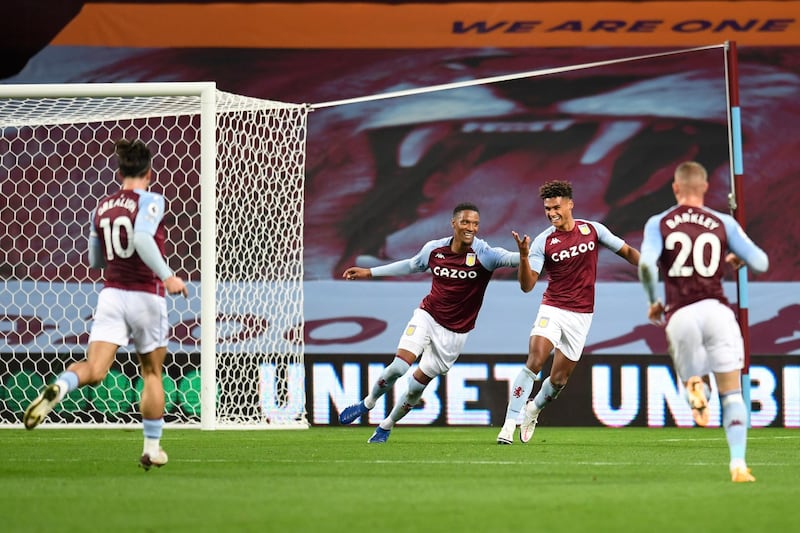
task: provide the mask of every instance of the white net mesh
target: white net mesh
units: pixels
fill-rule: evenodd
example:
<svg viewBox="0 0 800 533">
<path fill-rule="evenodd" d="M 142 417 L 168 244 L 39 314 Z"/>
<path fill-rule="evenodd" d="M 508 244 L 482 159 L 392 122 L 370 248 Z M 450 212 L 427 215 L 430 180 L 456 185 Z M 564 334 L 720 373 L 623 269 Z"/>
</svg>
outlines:
<svg viewBox="0 0 800 533">
<path fill-rule="evenodd" d="M 190 283 L 189 299 L 168 297 L 171 333 L 164 379 L 167 396 L 167 423 L 198 424 L 201 419 L 201 374 L 213 375 L 216 392 L 214 427 L 236 427 L 305 425 L 305 392 L 303 360 L 303 203 L 307 107 L 261 100 L 216 91 L 215 132 L 215 177 L 216 206 L 201 206 L 201 96 L 4 97 L 0 87 L 0 169 L 2 181 L 0 240 L 0 380 L 0 426 L 20 423 L 22 411 L 38 392 L 70 363 L 84 358 L 92 315 L 103 274 L 88 268 L 87 252 L 89 215 L 99 199 L 118 188 L 112 154 L 115 139 L 142 139 L 153 151 L 154 190 L 167 198 L 167 259 L 171 268 Z M 50 416 L 45 424 L 139 424 L 138 403 L 141 386 L 133 346 L 123 347 L 104 383 L 72 392 Z M 200 340 L 202 297 L 201 280 L 212 275 L 201 271 L 201 217 L 214 216 L 217 230 L 212 249 L 215 280 L 216 345 L 202 349 Z"/>
</svg>

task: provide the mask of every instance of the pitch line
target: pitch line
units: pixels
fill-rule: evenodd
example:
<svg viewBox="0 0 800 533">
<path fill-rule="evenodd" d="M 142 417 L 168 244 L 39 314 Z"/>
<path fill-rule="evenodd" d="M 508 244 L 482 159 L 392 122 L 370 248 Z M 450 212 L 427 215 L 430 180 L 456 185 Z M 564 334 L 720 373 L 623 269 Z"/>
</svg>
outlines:
<svg viewBox="0 0 800 533">
<path fill-rule="evenodd" d="M 427 460 L 421 459 L 324 459 L 276 459 L 264 458 L 230 459 L 219 458 L 215 459 L 170 458 L 170 464 L 232 464 L 287 465 L 332 464 L 350 465 L 357 464 L 390 465 L 426 465 L 430 466 L 443 465 L 487 466 L 547 466 L 572 465 L 596 467 L 642 466 L 643 462 L 621 461 L 577 461 L 573 460 L 551 461 L 523 459 L 517 460 L 464 460 L 452 459 L 448 460 L 434 459 Z M 25 464 L 30 463 L 86 463 L 86 458 L 72 457 L 68 458 L 14 457 L 4 459 L 5 462 Z M 696 466 L 701 467 L 722 465 L 721 461 L 676 461 L 671 463 L 660 463 L 659 466 L 678 467 Z M 797 462 L 747 462 L 750 467 L 797 467 Z M 107 458 L 103 460 L 94 459 L 93 462 L 114 463 L 121 462 L 118 458 Z M 131 464 L 136 464 L 136 460 L 130 460 Z"/>
</svg>

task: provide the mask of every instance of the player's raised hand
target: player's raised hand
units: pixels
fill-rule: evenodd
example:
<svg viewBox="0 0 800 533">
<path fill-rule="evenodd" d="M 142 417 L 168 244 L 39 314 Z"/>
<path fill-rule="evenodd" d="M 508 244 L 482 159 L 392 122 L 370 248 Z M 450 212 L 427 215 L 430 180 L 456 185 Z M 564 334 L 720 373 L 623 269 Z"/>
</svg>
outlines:
<svg viewBox="0 0 800 533">
<path fill-rule="evenodd" d="M 347 280 L 368 279 L 372 277 L 371 272 L 369 268 L 353 267 L 349 267 L 343 274 L 343 278 Z"/>
<path fill-rule="evenodd" d="M 528 256 L 530 250 L 531 238 L 526 234 L 521 235 L 516 231 L 512 230 L 512 235 L 518 247 L 519 251 L 521 255 Z"/>
</svg>

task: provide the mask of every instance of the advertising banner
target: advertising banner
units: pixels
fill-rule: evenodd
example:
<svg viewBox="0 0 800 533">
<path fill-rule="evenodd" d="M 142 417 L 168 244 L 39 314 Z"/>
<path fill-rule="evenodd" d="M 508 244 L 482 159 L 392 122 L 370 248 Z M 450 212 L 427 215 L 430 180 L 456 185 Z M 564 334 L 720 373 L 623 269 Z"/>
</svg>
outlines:
<svg viewBox="0 0 800 533">
<path fill-rule="evenodd" d="M 90 3 L 52 42 L 57 45 L 86 46 L 277 48 L 320 49 L 353 48 L 437 48 L 607 46 L 693 46 L 732 40 L 755 46 L 774 46 L 800 43 L 797 3 L 781 1 L 699 1 L 689 3 L 678 1 L 630 2 L 560 2 L 408 3 L 389 5 L 352 2 L 320 3 L 262 3 L 233 5 L 225 3 L 200 5 L 179 3 L 156 5 L 121 3 Z"/>
</svg>

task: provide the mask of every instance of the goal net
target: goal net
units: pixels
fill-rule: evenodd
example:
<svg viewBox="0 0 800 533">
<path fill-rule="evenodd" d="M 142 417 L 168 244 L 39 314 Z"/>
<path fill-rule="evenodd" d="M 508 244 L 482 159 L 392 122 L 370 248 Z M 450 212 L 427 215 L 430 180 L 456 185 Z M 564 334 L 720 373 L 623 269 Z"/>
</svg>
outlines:
<svg viewBox="0 0 800 533">
<path fill-rule="evenodd" d="M 213 83 L 198 83 L 86 84 L 0 86 L 0 171 L 2 175 L 0 242 L 0 300 L 0 426 L 18 425 L 28 403 L 70 363 L 85 357 L 92 316 L 102 281 L 102 272 L 88 268 L 87 250 L 90 213 L 100 198 L 119 188 L 112 148 L 117 139 L 142 139 L 153 151 L 153 190 L 166 196 L 167 260 L 171 268 L 188 282 L 190 297 L 167 297 L 171 331 L 165 369 L 166 423 L 205 428 L 306 427 L 303 321 L 303 205 L 307 106 L 256 99 L 218 91 Z M 137 356 L 132 346 L 123 347 L 104 382 L 71 392 L 47 418 L 45 425 L 138 425 L 141 388 Z"/>
</svg>

